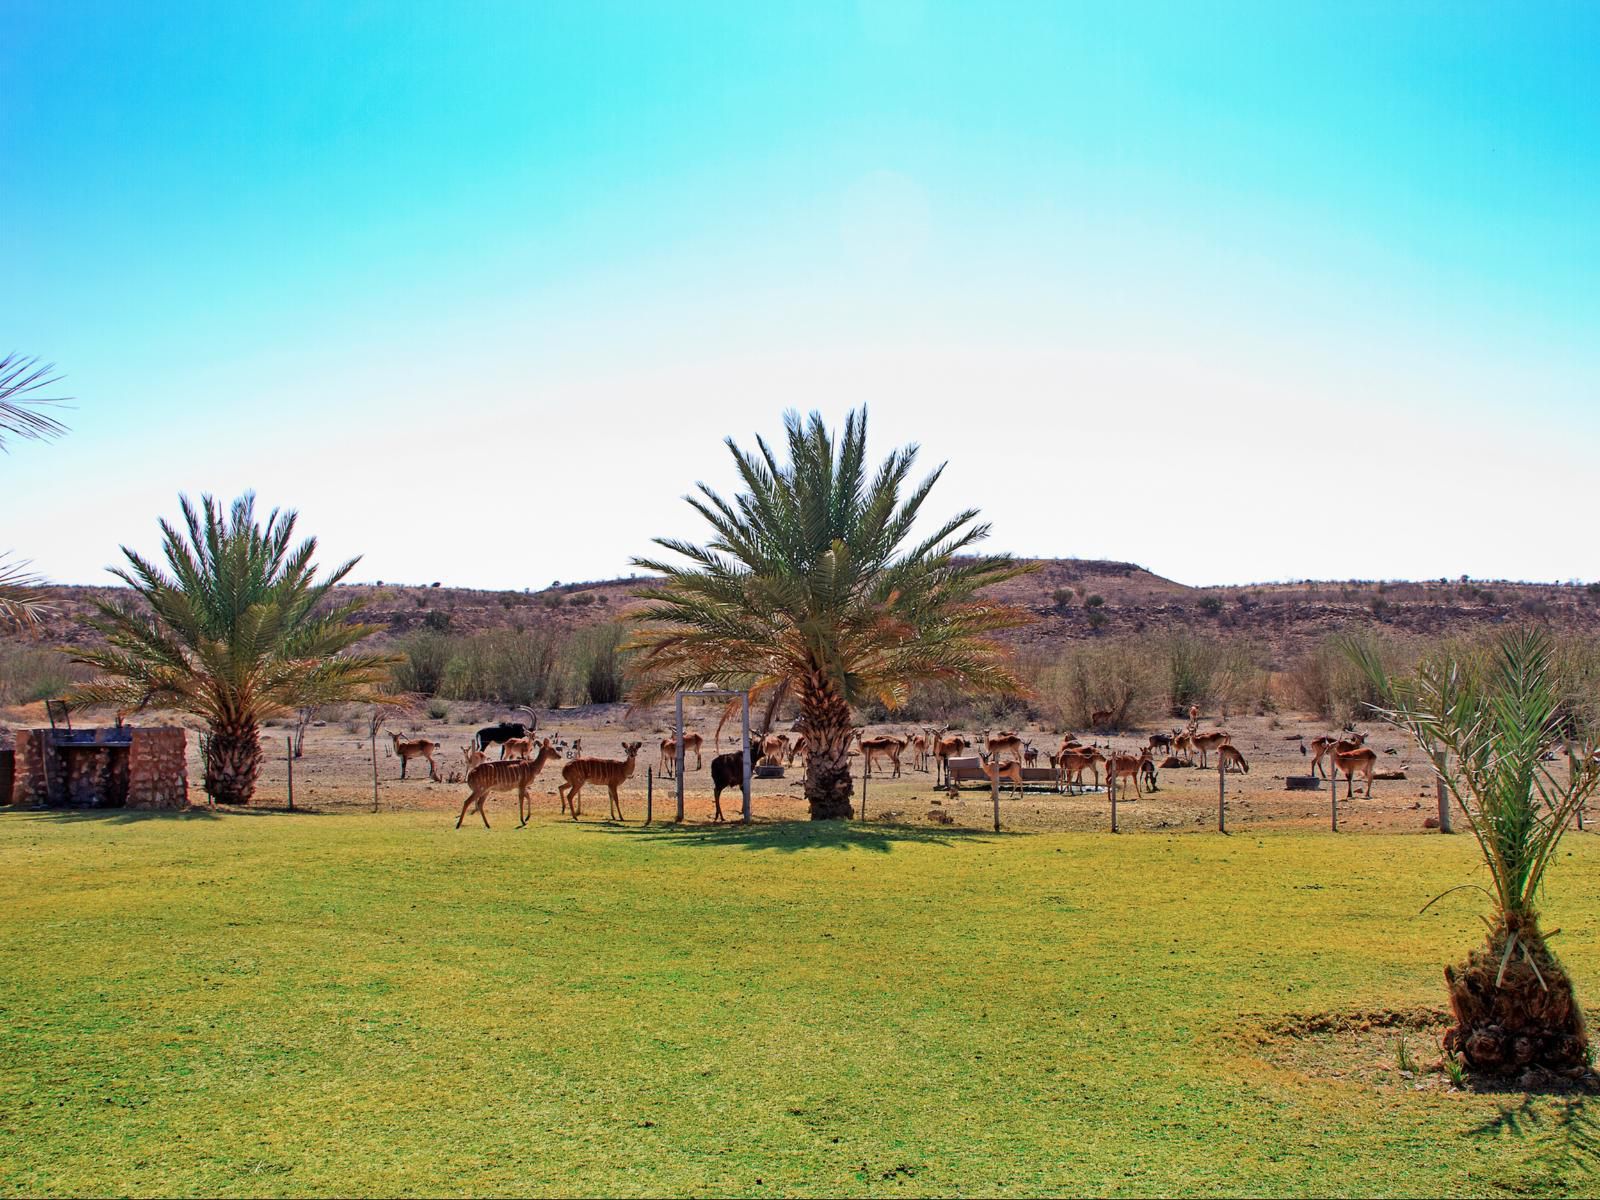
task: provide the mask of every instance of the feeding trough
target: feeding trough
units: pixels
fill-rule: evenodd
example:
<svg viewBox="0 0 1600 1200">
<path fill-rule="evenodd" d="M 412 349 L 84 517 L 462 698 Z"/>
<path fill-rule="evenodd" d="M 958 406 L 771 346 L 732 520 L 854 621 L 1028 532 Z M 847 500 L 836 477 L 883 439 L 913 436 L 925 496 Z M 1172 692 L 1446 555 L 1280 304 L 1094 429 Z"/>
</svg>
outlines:
<svg viewBox="0 0 1600 1200">
<path fill-rule="evenodd" d="M 785 768 L 782 764 L 770 763 L 764 763 L 753 766 L 752 773 L 755 778 L 769 779 L 776 778 L 783 778 L 785 774 Z"/>
<path fill-rule="evenodd" d="M 1285 782 L 1287 790 L 1294 791 L 1319 791 L 1325 782 L 1317 775 L 1291 775 L 1286 777 Z"/>
</svg>

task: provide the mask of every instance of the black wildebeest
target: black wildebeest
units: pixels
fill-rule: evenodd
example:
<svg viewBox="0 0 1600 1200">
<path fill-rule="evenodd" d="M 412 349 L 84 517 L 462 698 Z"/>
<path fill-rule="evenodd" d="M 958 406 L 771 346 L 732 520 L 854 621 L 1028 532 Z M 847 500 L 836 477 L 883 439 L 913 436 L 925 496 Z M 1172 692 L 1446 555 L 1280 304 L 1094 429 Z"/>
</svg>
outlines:
<svg viewBox="0 0 1600 1200">
<path fill-rule="evenodd" d="M 473 744 L 479 751 L 485 751 L 493 744 L 499 744 L 501 748 L 501 759 L 505 756 L 505 742 L 511 739 L 527 737 L 537 729 L 538 718 L 531 709 L 520 708 L 529 714 L 529 723 L 505 722 L 480 729 L 474 736 Z"/>
</svg>

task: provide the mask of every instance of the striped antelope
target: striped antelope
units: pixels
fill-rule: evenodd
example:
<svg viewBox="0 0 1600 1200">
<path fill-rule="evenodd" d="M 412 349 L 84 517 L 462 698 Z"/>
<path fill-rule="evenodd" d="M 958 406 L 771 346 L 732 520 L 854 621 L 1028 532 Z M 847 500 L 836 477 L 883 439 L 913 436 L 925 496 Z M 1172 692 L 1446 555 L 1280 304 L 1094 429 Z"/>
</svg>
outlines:
<svg viewBox="0 0 1600 1200">
<path fill-rule="evenodd" d="M 531 805 L 526 791 L 548 761 L 559 757 L 559 752 L 547 737 L 541 742 L 537 757 L 530 759 L 503 759 L 481 762 L 468 772 L 467 781 L 470 791 L 455 825 L 458 830 L 470 807 L 475 806 L 487 829 L 489 825 L 484 810 L 484 801 L 493 793 L 515 790 L 518 796 L 520 827 L 525 826 L 531 816 Z"/>
<path fill-rule="evenodd" d="M 581 810 L 579 797 L 583 787 L 590 783 L 604 784 L 609 790 L 611 813 L 617 820 L 625 820 L 620 807 L 618 789 L 634 772 L 638 750 L 643 745 L 642 740 L 622 744 L 626 759 L 620 760 L 581 757 L 571 760 L 562 769 L 564 783 L 558 788 L 564 812 L 569 808 L 573 819 L 577 821 Z"/>
<path fill-rule="evenodd" d="M 399 734 L 389 730 L 395 752 L 401 762 L 401 779 L 405 780 L 408 763 L 415 758 L 427 759 L 431 781 L 440 782 L 440 777 L 433 756 L 435 751 L 439 748 L 439 743 L 424 738 L 410 739 L 404 738 Z"/>
</svg>

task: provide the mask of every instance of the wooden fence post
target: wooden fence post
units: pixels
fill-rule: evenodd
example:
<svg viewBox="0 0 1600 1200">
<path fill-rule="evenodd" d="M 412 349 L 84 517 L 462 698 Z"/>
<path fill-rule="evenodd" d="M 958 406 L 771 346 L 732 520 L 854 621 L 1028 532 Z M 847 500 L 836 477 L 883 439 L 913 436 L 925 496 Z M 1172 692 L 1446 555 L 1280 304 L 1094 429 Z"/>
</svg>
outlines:
<svg viewBox="0 0 1600 1200">
<path fill-rule="evenodd" d="M 1331 828 L 1334 833 L 1338 833 L 1337 788 L 1337 770 L 1336 766 L 1330 771 L 1331 805 Z"/>
<path fill-rule="evenodd" d="M 647 795 L 645 824 L 648 825 L 651 823 L 653 811 L 653 767 L 647 766 Z"/>
<path fill-rule="evenodd" d="M 1108 789 L 1110 793 L 1111 817 L 1111 830 L 1114 834 L 1119 832 L 1118 815 L 1117 777 L 1114 765 L 1108 764 L 1107 779 Z"/>
<path fill-rule="evenodd" d="M 376 732 L 377 722 L 374 721 L 371 734 L 371 753 L 373 772 L 373 792 L 374 796 L 373 813 L 379 812 L 379 782 L 378 759 L 376 751 Z"/>
<path fill-rule="evenodd" d="M 682 824 L 684 817 L 684 778 L 686 754 L 684 743 L 683 712 L 683 697 L 680 692 L 676 697 L 676 721 L 675 730 L 676 744 L 674 757 L 676 782 L 676 809 L 675 822 Z"/>
<path fill-rule="evenodd" d="M 991 764 L 994 768 L 991 777 L 991 785 L 993 812 L 993 827 L 995 832 L 1000 832 L 999 787 L 1000 774 L 998 754 L 993 757 Z"/>
<path fill-rule="evenodd" d="M 1573 742 L 1569 739 L 1566 743 L 1566 750 L 1569 766 L 1569 787 L 1576 787 L 1578 781 L 1579 773 L 1577 754 Z M 1584 829 L 1583 805 L 1581 803 L 1575 812 L 1577 830 L 1581 833 Z"/>
<path fill-rule="evenodd" d="M 863 753 L 863 770 L 862 789 L 859 820 L 864 822 L 867 818 L 867 796 L 870 765 L 870 760 L 864 751 Z"/>
<path fill-rule="evenodd" d="M 288 807 L 290 811 L 294 811 L 293 780 L 293 737 L 286 737 L 286 760 L 288 776 L 287 781 L 287 791 Z"/>
<path fill-rule="evenodd" d="M 1219 797 L 1218 818 L 1218 828 L 1220 833 L 1226 834 L 1225 807 L 1226 774 L 1225 769 L 1225 760 L 1221 754 L 1219 746 L 1218 765 Z"/>
</svg>

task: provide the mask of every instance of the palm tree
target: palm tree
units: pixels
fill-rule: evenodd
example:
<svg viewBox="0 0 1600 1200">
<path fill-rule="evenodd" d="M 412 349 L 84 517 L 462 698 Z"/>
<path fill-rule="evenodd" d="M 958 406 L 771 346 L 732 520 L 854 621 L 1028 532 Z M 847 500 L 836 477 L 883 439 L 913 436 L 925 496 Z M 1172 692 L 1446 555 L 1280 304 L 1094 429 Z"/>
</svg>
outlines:
<svg viewBox="0 0 1600 1200">
<path fill-rule="evenodd" d="M 963 511 L 908 545 L 914 524 L 943 467 L 902 495 L 917 452 L 914 446 L 894 451 L 869 478 L 866 459 L 867 413 L 851 413 L 837 442 L 818 415 L 785 414 L 787 465 L 758 437 L 756 454 L 727 441 L 745 490 L 730 503 L 704 485 L 687 501 L 710 525 L 714 535 L 705 547 L 666 537 L 654 541 L 688 562 L 684 565 L 635 558 L 635 564 L 664 577 L 639 593 L 649 603 L 633 615 L 646 625 L 636 639 L 639 700 L 649 702 L 686 687 L 750 688 L 752 699 L 766 702 L 767 722 L 788 697 L 797 701 L 810 750 L 804 788 L 813 820 L 852 816 L 849 753 L 852 703 L 872 697 L 891 709 L 905 702 L 914 683 L 939 683 L 1003 695 L 1024 690 L 990 633 L 1026 623 L 1027 614 L 979 596 L 980 589 L 1033 569 L 1006 556 L 960 556 L 989 533 L 974 510 Z"/>
<path fill-rule="evenodd" d="M 297 514 L 273 510 L 263 527 L 256 523 L 253 494 L 245 493 L 228 512 L 207 495 L 200 511 L 180 496 L 188 537 L 163 520 L 164 552 L 170 575 L 124 546 L 129 568 L 112 570 L 144 601 L 143 606 L 97 602 L 98 616 L 89 623 L 107 638 L 105 648 L 78 650 L 75 660 L 99 668 L 100 676 L 73 694 L 77 706 L 110 703 L 133 709 L 154 703 L 192 713 L 208 722 L 204 790 L 218 802 L 244 804 L 251 800 L 261 759 L 258 727 L 264 719 L 305 706 L 339 701 L 380 699 L 391 657 L 346 652 L 375 629 L 353 621 L 361 602 L 329 603 L 329 593 L 359 561 L 353 559 L 317 582 L 314 537 L 290 549 Z"/>
<path fill-rule="evenodd" d="M 1593 738 L 1556 773 L 1545 760 L 1551 746 L 1571 720 L 1564 707 L 1563 668 L 1546 633 L 1525 628 L 1500 635 L 1486 652 L 1456 651 L 1424 661 L 1412 677 L 1391 679 L 1370 647 L 1352 641 L 1347 649 L 1382 695 L 1381 715 L 1410 732 L 1425 751 L 1445 750 L 1444 783 L 1479 845 L 1492 887 L 1484 890 L 1494 905 L 1486 945 L 1472 952 L 1466 962 L 1444 970 L 1456 1023 L 1444 1044 L 1470 1070 L 1492 1073 L 1535 1066 L 1564 1071 L 1581 1070 L 1587 1062 L 1588 1037 L 1569 976 L 1549 948 L 1539 924 L 1536 900 L 1563 834 L 1600 781 Z"/>
<path fill-rule="evenodd" d="M 44 441 L 65 432 L 65 426 L 39 408 L 61 403 L 60 398 L 40 396 L 39 392 L 59 381 L 60 377 L 51 375 L 54 366 L 12 352 L 0 357 L 0 450 L 5 449 L 8 436 Z M 48 608 L 38 590 L 42 581 L 26 569 L 27 565 L 0 553 L 0 619 L 12 625 L 35 624 Z"/>
</svg>

